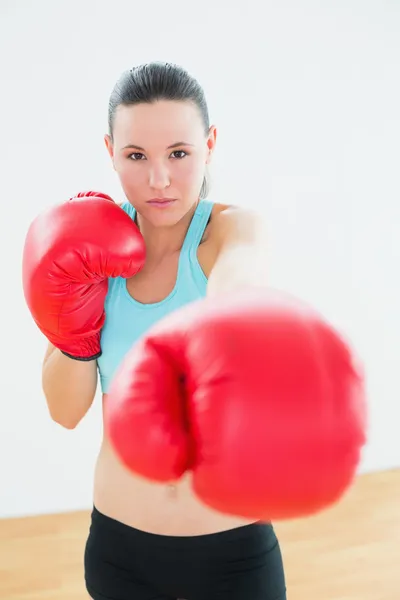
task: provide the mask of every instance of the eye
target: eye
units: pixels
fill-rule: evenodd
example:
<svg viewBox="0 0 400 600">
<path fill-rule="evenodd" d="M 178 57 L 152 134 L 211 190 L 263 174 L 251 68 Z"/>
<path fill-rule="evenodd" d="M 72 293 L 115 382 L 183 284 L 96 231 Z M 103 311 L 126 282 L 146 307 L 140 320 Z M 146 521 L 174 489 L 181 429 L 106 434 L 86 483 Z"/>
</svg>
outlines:
<svg viewBox="0 0 400 600">
<path fill-rule="evenodd" d="M 172 154 L 176 159 L 180 159 L 184 158 L 187 154 L 185 151 L 181 150 L 177 150 L 178 151 L 174 151 Z"/>
<path fill-rule="evenodd" d="M 131 154 L 127 157 L 130 158 L 132 160 L 136 161 L 141 160 L 145 158 L 143 154 L 139 152 L 135 152 Z"/>
</svg>

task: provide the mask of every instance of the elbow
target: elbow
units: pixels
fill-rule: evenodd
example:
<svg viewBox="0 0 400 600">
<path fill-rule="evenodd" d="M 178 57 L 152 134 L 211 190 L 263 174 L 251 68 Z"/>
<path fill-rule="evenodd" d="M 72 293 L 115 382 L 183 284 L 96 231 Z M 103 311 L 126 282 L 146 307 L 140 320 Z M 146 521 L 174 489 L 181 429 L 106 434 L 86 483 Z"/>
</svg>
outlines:
<svg viewBox="0 0 400 600">
<path fill-rule="evenodd" d="M 52 421 L 59 425 L 63 428 L 68 430 L 72 430 L 76 429 L 82 419 L 80 418 L 72 418 L 68 416 L 56 415 L 50 413 L 50 418 L 51 416 Z"/>
<path fill-rule="evenodd" d="M 54 421 L 65 429 L 69 430 L 73 430 L 76 429 L 80 422 L 80 420 L 74 421 L 64 421 L 58 420 L 60 421 Z"/>
<path fill-rule="evenodd" d="M 85 414 L 79 414 L 75 412 L 59 410 L 54 410 L 54 407 L 48 406 L 50 418 L 54 422 L 58 425 L 65 429 L 70 430 L 76 429 L 79 424 L 82 420 Z"/>
<path fill-rule="evenodd" d="M 61 397 L 57 394 L 52 393 L 51 395 L 45 393 L 47 403 L 48 413 L 52 421 L 63 428 L 69 430 L 76 429 L 87 413 L 90 407 L 91 403 L 88 398 L 84 400 L 75 398 L 70 395 L 66 397 Z"/>
</svg>

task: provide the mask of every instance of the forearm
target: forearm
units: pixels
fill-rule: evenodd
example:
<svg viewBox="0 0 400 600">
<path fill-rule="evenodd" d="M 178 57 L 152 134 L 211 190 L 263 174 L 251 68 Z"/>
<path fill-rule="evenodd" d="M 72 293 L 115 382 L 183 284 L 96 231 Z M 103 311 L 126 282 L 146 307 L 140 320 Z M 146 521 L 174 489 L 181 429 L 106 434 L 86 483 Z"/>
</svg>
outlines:
<svg viewBox="0 0 400 600">
<path fill-rule="evenodd" d="M 70 359 L 57 349 L 51 349 L 44 360 L 42 372 L 42 385 L 49 411 L 52 419 L 64 427 L 70 429 L 76 427 L 89 409 L 93 401 L 97 385 L 97 364 L 95 360 L 86 362 Z"/>
</svg>

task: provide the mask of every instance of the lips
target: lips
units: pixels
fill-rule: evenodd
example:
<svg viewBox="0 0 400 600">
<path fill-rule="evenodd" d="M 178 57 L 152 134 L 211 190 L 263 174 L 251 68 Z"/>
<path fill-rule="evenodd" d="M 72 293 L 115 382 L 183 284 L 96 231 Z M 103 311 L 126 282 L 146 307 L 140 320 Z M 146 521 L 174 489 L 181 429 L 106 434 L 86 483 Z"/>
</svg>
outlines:
<svg viewBox="0 0 400 600">
<path fill-rule="evenodd" d="M 154 202 L 160 203 L 165 202 L 171 202 L 176 200 L 173 198 L 153 198 L 148 201 L 149 202 L 151 203 Z"/>
<path fill-rule="evenodd" d="M 175 199 L 169 198 L 153 198 L 146 203 L 157 207 L 165 207 L 171 205 L 174 201 L 175 203 Z"/>
</svg>

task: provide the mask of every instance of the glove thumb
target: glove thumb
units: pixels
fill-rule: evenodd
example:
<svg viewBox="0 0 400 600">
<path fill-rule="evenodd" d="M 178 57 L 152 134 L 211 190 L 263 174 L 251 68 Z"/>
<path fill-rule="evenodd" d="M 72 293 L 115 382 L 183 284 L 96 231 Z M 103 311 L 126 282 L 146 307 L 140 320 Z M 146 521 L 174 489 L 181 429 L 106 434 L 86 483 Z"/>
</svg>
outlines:
<svg viewBox="0 0 400 600">
<path fill-rule="evenodd" d="M 190 439 L 186 406 L 187 406 L 183 373 L 177 357 L 177 337 L 168 336 L 164 338 L 153 335 L 145 338 L 130 350 L 114 378 L 105 405 L 105 428 L 114 450 L 122 463 L 130 470 L 146 478 L 160 482 L 166 482 L 179 479 L 190 466 Z"/>
</svg>

